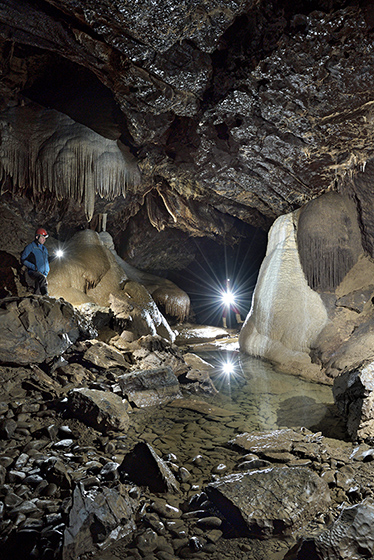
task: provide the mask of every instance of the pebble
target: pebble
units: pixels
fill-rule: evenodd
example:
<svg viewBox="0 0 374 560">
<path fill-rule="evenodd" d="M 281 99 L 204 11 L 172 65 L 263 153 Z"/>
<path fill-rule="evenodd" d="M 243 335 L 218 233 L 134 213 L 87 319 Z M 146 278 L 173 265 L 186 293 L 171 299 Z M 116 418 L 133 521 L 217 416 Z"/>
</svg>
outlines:
<svg viewBox="0 0 374 560">
<path fill-rule="evenodd" d="M 157 548 L 158 544 L 158 537 L 157 533 L 150 528 L 148 528 L 142 534 L 138 536 L 136 541 L 138 549 L 143 553 L 153 552 Z"/>
<path fill-rule="evenodd" d="M 179 470 L 179 477 L 182 483 L 183 482 L 188 482 L 191 478 L 191 473 L 184 467 L 180 467 Z"/>
<path fill-rule="evenodd" d="M 160 499 L 156 499 L 151 505 L 151 508 L 162 517 L 170 519 L 176 519 L 181 517 L 182 513 L 179 509 Z"/>
<path fill-rule="evenodd" d="M 201 455 L 196 455 L 192 460 L 193 464 L 197 466 L 203 466 L 205 464 L 206 460 L 206 458 L 205 457 Z"/>
<path fill-rule="evenodd" d="M 215 466 L 211 471 L 212 473 L 217 474 L 221 474 L 225 472 L 228 468 L 226 464 L 222 463 L 219 463 L 221 464 Z"/>
<path fill-rule="evenodd" d="M 3 457 L 0 457 L 0 465 L 4 467 L 5 468 L 7 468 L 13 464 L 14 460 L 14 458 L 9 457 L 5 456 L 1 456 Z"/>
<path fill-rule="evenodd" d="M 212 543 L 216 544 L 222 536 L 223 535 L 223 531 L 216 529 L 210 531 L 205 534 L 206 538 Z"/>
<path fill-rule="evenodd" d="M 200 518 L 196 525 L 201 528 L 202 528 L 206 529 L 211 528 L 215 529 L 220 527 L 222 525 L 222 521 L 220 518 L 213 516 L 209 517 L 206 517 Z"/>
<path fill-rule="evenodd" d="M 157 514 L 153 512 L 148 512 L 150 513 L 145 513 L 142 519 L 147 524 L 155 531 L 160 535 L 164 535 L 166 533 L 166 529 L 164 524 L 159 518 Z"/>
<path fill-rule="evenodd" d="M 188 536 L 188 530 L 181 520 L 176 520 L 178 521 L 166 521 L 165 525 L 167 529 L 172 535 L 174 537 L 179 538 L 183 538 Z"/>
</svg>

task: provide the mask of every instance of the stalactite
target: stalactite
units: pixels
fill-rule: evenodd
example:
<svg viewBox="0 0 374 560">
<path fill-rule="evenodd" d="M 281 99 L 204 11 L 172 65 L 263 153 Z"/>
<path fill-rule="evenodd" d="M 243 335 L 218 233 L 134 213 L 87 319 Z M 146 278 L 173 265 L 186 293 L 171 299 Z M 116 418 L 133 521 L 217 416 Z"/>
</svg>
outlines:
<svg viewBox="0 0 374 560">
<path fill-rule="evenodd" d="M 121 195 L 125 196 L 127 186 L 139 184 L 140 174 L 135 160 L 118 141 L 106 139 L 85 126 L 75 122 L 65 115 L 32 104 L 13 108 L 0 115 L 0 172 L 1 184 L 10 176 L 15 190 L 30 188 L 35 196 L 48 190 L 59 200 L 71 198 L 84 203 L 87 218 L 90 222 L 93 215 L 96 194 L 109 200 Z"/>
<path fill-rule="evenodd" d="M 164 210 L 159 207 L 156 197 L 151 193 L 146 196 L 146 206 L 148 218 L 152 226 L 156 228 L 158 231 L 162 231 L 166 226 L 168 224 L 169 216 Z"/>
<path fill-rule="evenodd" d="M 356 262 L 362 250 L 361 240 L 354 203 L 349 199 L 331 191 L 307 204 L 300 213 L 297 232 L 297 242 L 299 254 L 305 276 L 310 287 L 316 290 L 327 291 L 333 291 L 338 286 L 345 276 Z"/>
<path fill-rule="evenodd" d="M 156 304 L 164 308 L 166 314 L 172 317 L 176 317 L 179 322 L 183 322 L 188 318 L 190 310 L 190 299 L 188 295 L 176 286 L 173 286 L 169 285 L 158 287 L 156 290 L 152 292 L 152 296 Z"/>
<path fill-rule="evenodd" d="M 309 284 L 313 289 L 328 291 L 334 290 L 340 283 L 349 270 L 351 269 L 355 262 L 354 256 L 348 248 L 339 246 L 337 240 L 337 245 L 332 248 L 326 247 L 325 239 L 315 239 L 308 237 L 298 236 L 298 247 L 301 261 L 303 265 L 303 269 Z"/>
</svg>

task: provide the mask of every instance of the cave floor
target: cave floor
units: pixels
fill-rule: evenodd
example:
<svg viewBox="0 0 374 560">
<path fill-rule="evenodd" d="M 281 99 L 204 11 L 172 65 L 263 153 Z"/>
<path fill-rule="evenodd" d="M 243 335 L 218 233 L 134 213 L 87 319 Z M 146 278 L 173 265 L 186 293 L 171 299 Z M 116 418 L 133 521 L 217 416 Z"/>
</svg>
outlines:
<svg viewBox="0 0 374 560">
<path fill-rule="evenodd" d="M 232 336 L 218 342 L 198 344 L 189 350 L 195 350 L 204 359 L 214 364 L 217 371 L 212 380 L 219 392 L 215 395 L 192 395 L 163 406 L 135 410 L 131 415 L 130 426 L 124 446 L 124 453 L 133 448 L 138 441 L 150 443 L 161 458 L 173 453 L 177 460 L 192 474 L 191 490 L 183 496 L 183 501 L 203 490 L 205 485 L 214 480 L 214 473 L 219 471 L 220 475 L 234 471 L 238 458 L 238 453 L 226 445 L 237 433 L 277 429 L 283 427 L 297 427 L 305 425 L 312 431 L 321 431 L 325 437 L 334 438 L 337 446 L 351 445 L 344 441 L 344 430 L 334 408 L 331 387 L 312 383 L 276 372 L 271 365 L 260 360 L 243 356 L 237 351 L 237 336 L 232 332 Z M 257 560 L 281 560 L 295 543 L 292 538 L 284 540 L 273 539 L 265 541 L 245 538 L 221 539 L 216 544 L 215 551 L 208 554 L 201 551 L 193 553 L 189 557 L 214 560 L 246 558 Z M 124 540 L 93 556 L 93 560 L 139 559 L 134 549 L 134 544 Z M 228 378 L 223 375 L 219 364 L 229 356 L 237 370 Z M 204 466 L 196 469 L 193 460 L 198 454 L 205 458 Z M 157 560 L 158 556 L 147 555 L 147 560 Z"/>
</svg>

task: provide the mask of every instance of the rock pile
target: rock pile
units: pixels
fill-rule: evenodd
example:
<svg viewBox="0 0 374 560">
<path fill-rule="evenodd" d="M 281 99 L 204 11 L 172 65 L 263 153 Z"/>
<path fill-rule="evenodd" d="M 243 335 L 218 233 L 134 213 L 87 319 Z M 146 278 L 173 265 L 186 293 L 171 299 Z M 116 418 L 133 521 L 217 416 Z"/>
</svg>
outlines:
<svg viewBox="0 0 374 560">
<path fill-rule="evenodd" d="M 374 450 L 364 443 L 358 446 L 325 438 L 304 428 L 250 433 L 242 432 L 227 440 L 222 437 L 219 420 L 230 422 L 230 413 L 211 402 L 215 395 L 205 378 L 188 380 L 189 368 L 177 347 L 157 336 L 132 341 L 120 349 L 101 341 L 84 339 L 82 335 L 64 351 L 39 363 L 16 364 L 16 352 L 11 362 L 3 360 L 0 366 L 0 559 L 81 560 L 141 560 L 176 560 L 180 558 L 219 559 L 254 558 L 305 558 L 307 550 L 311 560 L 323 558 L 365 558 L 372 553 L 374 534 L 371 521 L 374 507 L 371 463 L 374 458 Z M 202 418 L 211 419 L 210 438 L 201 448 L 194 438 L 188 439 Z M 36 298 L 33 305 L 55 319 L 54 330 L 63 315 L 50 310 L 61 303 Z M 157 419 L 171 414 L 171 429 L 160 428 Z M 179 438 L 178 453 L 173 452 L 171 432 Z M 187 446 L 195 452 L 188 456 L 182 449 Z M 347 546 L 342 540 L 344 533 L 350 538 Z M 18 310 L 22 304 L 11 302 Z"/>
</svg>

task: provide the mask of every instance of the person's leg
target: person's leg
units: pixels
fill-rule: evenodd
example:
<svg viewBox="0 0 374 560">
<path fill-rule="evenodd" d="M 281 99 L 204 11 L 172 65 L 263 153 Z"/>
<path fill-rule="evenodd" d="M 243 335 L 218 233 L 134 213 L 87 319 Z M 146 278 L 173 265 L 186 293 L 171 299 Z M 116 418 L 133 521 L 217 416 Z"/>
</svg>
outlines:
<svg viewBox="0 0 374 560">
<path fill-rule="evenodd" d="M 48 295 L 48 286 L 47 279 L 44 275 L 39 272 L 35 271 L 29 271 L 28 273 L 31 278 L 35 281 L 35 289 L 34 293 L 37 295 Z"/>
<path fill-rule="evenodd" d="M 235 314 L 237 323 L 239 324 L 243 323 L 243 319 L 242 321 L 241 316 L 239 310 L 236 306 L 233 306 L 233 310 Z"/>
<path fill-rule="evenodd" d="M 223 309 L 222 316 L 223 327 L 226 328 L 227 328 L 227 318 L 226 320 L 227 314 L 227 309 L 226 305 Z"/>
<path fill-rule="evenodd" d="M 29 280 L 28 285 L 29 283 L 30 288 L 32 288 L 34 294 L 39 295 L 40 295 L 39 284 L 38 285 L 37 275 L 36 277 L 37 273 L 35 271 L 29 270 L 28 269 L 27 274 Z"/>
</svg>

